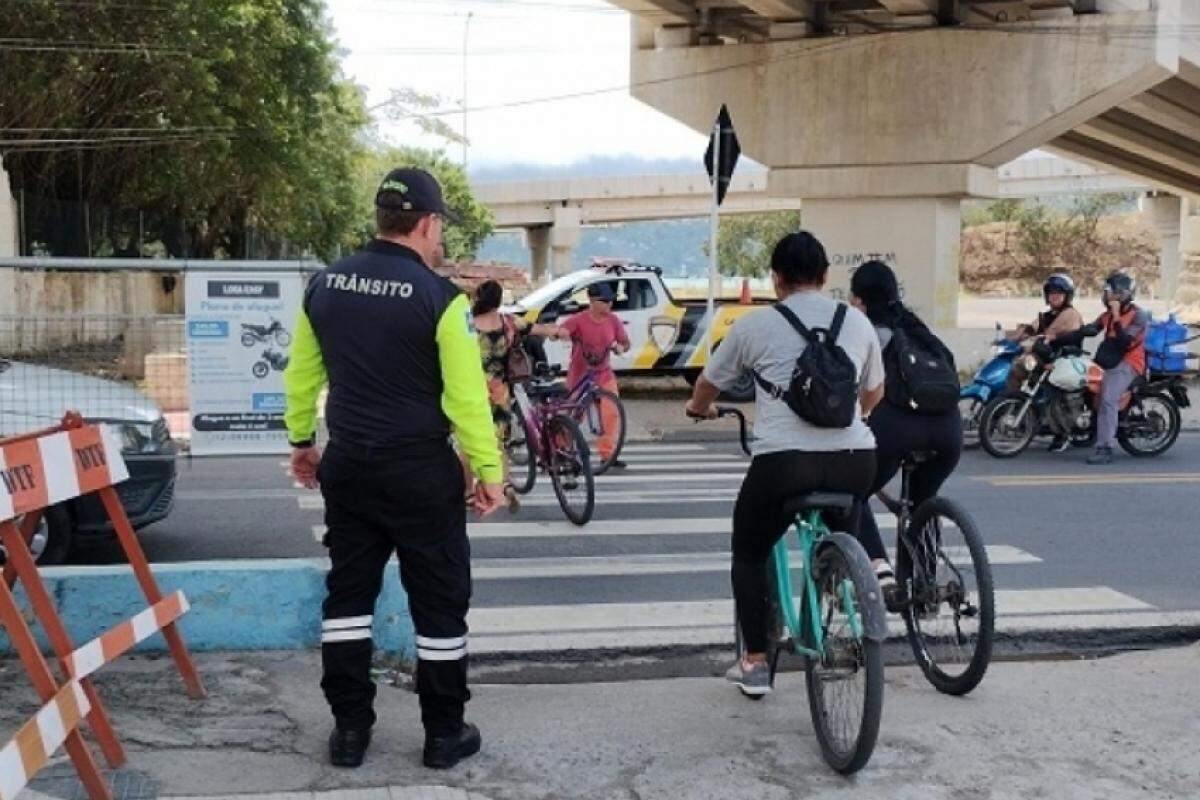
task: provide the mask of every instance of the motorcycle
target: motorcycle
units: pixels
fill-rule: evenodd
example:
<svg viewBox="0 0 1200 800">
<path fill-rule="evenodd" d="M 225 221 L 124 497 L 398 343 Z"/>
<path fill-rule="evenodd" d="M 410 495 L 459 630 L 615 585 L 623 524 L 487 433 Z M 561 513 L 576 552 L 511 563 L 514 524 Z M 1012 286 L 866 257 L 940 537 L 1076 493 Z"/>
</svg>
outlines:
<svg viewBox="0 0 1200 800">
<path fill-rule="evenodd" d="M 251 347 L 258 343 L 263 343 L 273 339 L 276 345 L 282 348 L 287 348 L 292 340 L 291 335 L 277 319 L 271 317 L 271 323 L 265 326 L 242 323 L 241 343 L 247 347 Z"/>
<path fill-rule="evenodd" d="M 1067 436 L 1077 447 L 1094 444 L 1096 437 L 1096 407 L 1104 371 L 1077 348 L 1063 348 L 1052 362 L 1044 364 L 1033 354 L 1024 356 L 1029 377 L 1018 391 L 1000 393 L 986 405 L 980 420 L 980 441 L 986 451 L 996 458 L 1012 458 L 1023 452 L 1040 432 Z M 1181 409 L 1191 405 L 1182 375 L 1153 373 L 1136 381 L 1120 402 L 1117 441 L 1126 452 L 1135 457 L 1157 456 L 1165 452 L 1176 442 L 1181 430 Z"/>
<path fill-rule="evenodd" d="M 289 359 L 287 355 L 268 348 L 264 351 L 260 360 L 254 363 L 251 369 L 252 373 L 256 378 L 261 379 L 266 377 L 272 369 L 279 371 L 284 371 L 289 363 Z"/>
<path fill-rule="evenodd" d="M 1005 389 L 1013 364 L 1022 351 L 1021 344 L 1004 337 L 1002 328 L 998 322 L 996 328 L 996 337 L 992 344 L 992 358 L 981 366 L 971 383 L 961 388 L 959 406 L 963 427 L 964 449 L 971 449 L 979 445 L 979 424 L 987 402 Z"/>
</svg>

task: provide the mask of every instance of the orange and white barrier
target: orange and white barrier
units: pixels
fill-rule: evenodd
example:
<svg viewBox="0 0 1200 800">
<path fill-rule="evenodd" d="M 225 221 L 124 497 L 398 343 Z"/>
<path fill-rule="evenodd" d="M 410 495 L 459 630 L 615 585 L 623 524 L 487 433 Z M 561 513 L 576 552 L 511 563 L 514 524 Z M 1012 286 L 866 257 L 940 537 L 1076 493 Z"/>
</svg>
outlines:
<svg viewBox="0 0 1200 800">
<path fill-rule="evenodd" d="M 162 633 L 191 697 L 204 697 L 204 689 L 175 623 L 189 608 L 182 591 L 163 598 L 113 485 L 129 478 L 119 443 L 107 426 L 85 424 L 77 414 L 67 414 L 59 427 L 0 441 L 0 541 L 9 556 L 0 585 L 0 619 L 45 707 L 0 754 L 0 800 L 10 800 L 63 743 L 92 800 L 112 800 L 112 794 L 76 727 L 85 718 L 111 767 L 123 765 L 126 757 L 101 701 L 87 676 L 155 633 Z M 91 493 L 99 497 L 150 607 L 76 650 L 39 574 L 28 544 L 44 508 Z M 70 681 L 59 688 L 10 589 L 17 577 L 21 580 L 34 611 Z M 14 521 L 24 515 L 20 528 Z"/>
<path fill-rule="evenodd" d="M 189 610 L 190 606 L 182 591 L 177 591 L 170 596 L 77 649 L 64 660 L 69 676 L 76 680 L 88 677 L 104 665 L 114 660 L 169 624 L 173 623 Z"/>
<path fill-rule="evenodd" d="M 30 439 L 18 440 L 0 447 L 0 522 L 112 486 L 128 478 L 128 471 L 121 454 L 121 448 L 110 428 L 99 425 L 89 425 Z"/>
<path fill-rule="evenodd" d="M 70 681 L 31 719 L 20 729 L 12 740 L 0 750 L 0 800 L 13 800 L 41 768 L 46 765 L 58 748 L 63 745 L 67 737 L 79 724 L 91 708 L 79 682 Z"/>
</svg>

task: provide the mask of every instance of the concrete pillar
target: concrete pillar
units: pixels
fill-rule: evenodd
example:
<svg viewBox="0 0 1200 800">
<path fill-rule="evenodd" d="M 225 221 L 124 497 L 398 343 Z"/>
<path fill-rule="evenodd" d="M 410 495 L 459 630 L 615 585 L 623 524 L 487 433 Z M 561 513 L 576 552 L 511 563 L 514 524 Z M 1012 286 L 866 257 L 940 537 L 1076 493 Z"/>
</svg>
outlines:
<svg viewBox="0 0 1200 800">
<path fill-rule="evenodd" d="M 526 246 L 531 250 L 531 281 L 536 286 L 540 286 L 547 281 L 550 258 L 550 226 L 535 226 L 524 228 Z"/>
<path fill-rule="evenodd" d="M 905 303 L 932 327 L 944 331 L 956 328 L 958 312 L 961 212 L 959 198 L 912 198 L 832 199 L 804 200 L 803 227 L 814 234 L 825 246 L 831 265 L 828 288 L 834 296 L 846 299 L 853 270 L 863 262 L 874 259 L 884 261 L 897 272 Z"/>
<path fill-rule="evenodd" d="M 1168 194 L 1153 192 L 1140 197 L 1139 204 L 1140 209 L 1158 232 L 1160 237 L 1160 280 L 1155 297 L 1170 299 L 1174 297 L 1178 285 L 1181 260 L 1181 231 L 1183 211 L 1181 198 Z"/>
<path fill-rule="evenodd" d="M 1200 323 L 1200 199 L 1184 200 L 1183 215 L 1181 229 L 1181 266 L 1179 279 L 1172 303 L 1172 309 L 1178 310 L 1181 318 L 1189 322 Z"/>
<path fill-rule="evenodd" d="M 0 257 L 11 257 L 19 254 L 19 222 L 17 206 L 12 194 L 7 173 L 0 161 Z M 17 313 L 17 274 L 15 270 L 0 268 L 0 314 L 4 315 Z M 10 351 L 16 348 L 15 330 L 0 330 L 0 352 Z M 3 327 L 11 329 L 11 325 Z"/>
<path fill-rule="evenodd" d="M 560 205 L 554 208 L 554 221 L 550 230 L 551 264 L 551 273 L 554 278 L 572 271 L 572 253 L 581 244 L 582 236 L 581 210 L 575 206 Z"/>
<path fill-rule="evenodd" d="M 19 254 L 19 220 L 17 204 L 12 192 L 8 175 L 0 162 L 0 257 L 12 257 Z"/>
</svg>

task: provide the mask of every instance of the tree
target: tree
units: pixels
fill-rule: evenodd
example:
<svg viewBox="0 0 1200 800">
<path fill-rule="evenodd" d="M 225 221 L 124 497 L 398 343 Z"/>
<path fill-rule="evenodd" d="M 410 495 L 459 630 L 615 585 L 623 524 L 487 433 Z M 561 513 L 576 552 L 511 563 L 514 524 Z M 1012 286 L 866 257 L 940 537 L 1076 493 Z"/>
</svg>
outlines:
<svg viewBox="0 0 1200 800">
<path fill-rule="evenodd" d="M 461 166 L 453 162 L 439 151 L 408 147 L 395 147 L 377 142 L 360 161 L 357 193 L 360 199 L 360 208 L 357 228 L 360 241 L 370 240 L 374 233 L 373 199 L 383 176 L 393 169 L 400 167 L 415 167 L 427 170 L 440 182 L 447 207 L 458 216 L 460 221 L 446 226 L 444 237 L 447 260 L 473 259 L 477 251 L 493 230 L 493 218 L 490 211 L 474 198 L 466 175 Z"/>
<path fill-rule="evenodd" d="M 730 276 L 760 277 L 768 271 L 771 251 L 781 238 L 800 229 L 800 212 L 795 211 L 723 216 L 720 221 L 718 248 L 718 265 L 721 273 Z M 705 256 L 709 253 L 707 242 L 704 247 Z"/>
<path fill-rule="evenodd" d="M 143 223 L 171 255 L 242 257 L 251 234 L 265 243 L 265 255 L 282 255 L 288 246 L 325 257 L 351 241 L 357 212 L 355 169 L 361 150 L 360 135 L 368 120 L 360 91 L 342 76 L 322 0 L 174 0 L 170 3 L 132 4 L 124 0 L 64 3 L 59 0 L 27 0 L 20 13 L 0 16 L 6 79 L 0 83 L 0 151 L 16 185 L 35 195 L 98 206 L 148 209 Z M 62 255 L 92 252 L 94 235 L 85 219 L 83 242 L 66 238 L 49 249 Z M 80 224 L 48 225 L 47 230 L 79 230 Z M 32 44 L 25 50 L 6 44 L 18 39 Z"/>
</svg>

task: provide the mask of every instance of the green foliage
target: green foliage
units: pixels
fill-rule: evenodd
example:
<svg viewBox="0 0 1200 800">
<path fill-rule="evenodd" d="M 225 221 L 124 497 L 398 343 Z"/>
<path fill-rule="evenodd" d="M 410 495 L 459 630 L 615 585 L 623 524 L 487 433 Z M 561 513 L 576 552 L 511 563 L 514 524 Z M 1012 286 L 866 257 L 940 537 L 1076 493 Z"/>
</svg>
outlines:
<svg viewBox="0 0 1200 800">
<path fill-rule="evenodd" d="M 356 228 L 359 242 L 370 240 L 374 233 L 374 196 L 382 179 L 390 170 L 400 167 L 418 167 L 431 173 L 440 182 L 447 206 L 458 216 L 460 221 L 446 226 L 444 236 L 446 256 L 449 260 L 471 259 L 493 230 L 493 218 L 490 211 L 476 200 L 471 192 L 467 177 L 461 166 L 451 161 L 442 152 L 408 147 L 391 147 L 379 144 L 369 150 L 360 161 L 357 192 L 360 202 Z"/>
<path fill-rule="evenodd" d="M 321 0 L 180 0 L 150 5 L 107 0 L 84 3 L 29 0 L 18 14 L 0 15 L 0 36 L 44 42 L 71 41 L 65 49 L 4 52 L 5 80 L 0 83 L 0 129 L 7 129 L 4 140 L 55 139 L 49 144 L 0 145 L 15 184 L 36 195 L 106 206 L 146 209 L 147 238 L 160 241 L 171 255 L 241 257 L 251 234 L 266 244 L 264 255 L 296 255 L 299 249 L 325 257 L 351 242 L 358 211 L 356 169 L 362 147 L 358 139 L 368 119 L 359 90 L 343 78 Z M 65 255 L 93 251 L 93 242 L 61 241 L 50 248 Z"/>
<path fill-rule="evenodd" d="M 769 271 L 771 253 L 776 243 L 786 235 L 800 230 L 800 211 L 786 211 L 752 214 L 723 216 L 720 221 L 718 248 L 718 265 L 722 274 L 732 276 L 760 277 Z M 707 242 L 704 246 L 705 256 L 709 253 Z"/>
<path fill-rule="evenodd" d="M 1067 211 L 1058 211 L 1040 203 L 1029 203 L 1017 209 L 1015 220 L 1017 225 L 1019 247 L 1040 265 L 1065 265 L 1086 257 L 1084 251 L 1097 246 L 1096 229 L 1100 218 L 1115 211 L 1127 202 L 1127 196 L 1122 194 L 1101 194 L 1078 197 Z"/>
</svg>

